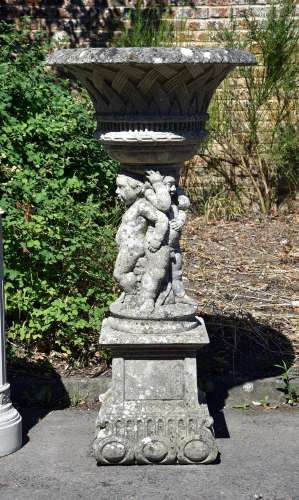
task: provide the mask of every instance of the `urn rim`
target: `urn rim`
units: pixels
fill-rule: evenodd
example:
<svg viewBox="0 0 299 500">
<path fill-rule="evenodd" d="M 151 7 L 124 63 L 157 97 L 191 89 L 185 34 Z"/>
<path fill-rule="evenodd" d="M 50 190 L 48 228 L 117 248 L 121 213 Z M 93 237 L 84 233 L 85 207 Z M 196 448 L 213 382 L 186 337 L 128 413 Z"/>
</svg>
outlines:
<svg viewBox="0 0 299 500">
<path fill-rule="evenodd" d="M 65 49 L 57 50 L 49 55 L 45 64 L 56 66 L 75 66 L 101 64 L 122 64 L 126 65 L 131 64 L 149 65 L 188 64 L 192 65 L 199 64 L 220 64 L 234 66 L 244 66 L 256 64 L 256 59 L 254 55 L 246 51 L 238 49 L 183 47 L 125 47 L 121 48 L 87 48 Z"/>
</svg>

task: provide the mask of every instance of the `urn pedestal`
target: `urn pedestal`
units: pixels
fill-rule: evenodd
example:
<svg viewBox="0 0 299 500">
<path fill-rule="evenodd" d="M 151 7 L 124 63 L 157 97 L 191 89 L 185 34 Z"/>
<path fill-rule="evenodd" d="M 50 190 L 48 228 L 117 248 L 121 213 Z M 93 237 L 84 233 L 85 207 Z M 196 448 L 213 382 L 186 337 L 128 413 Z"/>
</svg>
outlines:
<svg viewBox="0 0 299 500">
<path fill-rule="evenodd" d="M 105 464 L 136 464 L 206 463 L 214 461 L 218 453 L 212 431 L 213 421 L 206 406 L 204 393 L 198 389 L 197 379 L 196 354 L 199 348 L 209 342 L 203 320 L 194 316 L 194 309 L 188 307 L 181 307 L 180 314 L 170 307 L 171 318 L 129 319 L 112 316 L 103 323 L 100 340 L 101 344 L 110 350 L 113 356 L 112 371 L 112 388 L 105 394 L 97 423 L 97 432 L 94 449 L 98 463 Z M 128 329 L 128 321 L 131 325 Z"/>
<path fill-rule="evenodd" d="M 196 303 L 185 291 L 182 273 L 182 257 L 180 247 L 180 238 L 190 203 L 187 195 L 179 186 L 180 171 L 184 163 L 196 153 L 200 141 L 206 137 L 205 125 L 209 102 L 216 88 L 230 71 L 239 65 L 255 64 L 255 58 L 248 53 L 238 50 L 183 48 L 126 48 L 122 49 L 68 49 L 55 52 L 48 59 L 49 64 L 63 67 L 82 82 L 94 102 L 97 122 L 96 136 L 112 157 L 121 163 L 121 171 L 117 178 L 117 194 L 126 207 L 116 238 L 119 250 L 115 265 L 114 275 L 123 293 L 110 308 L 110 316 L 103 323 L 100 336 L 100 344 L 112 353 L 112 388 L 104 395 L 96 426 L 94 453 L 98 464 L 204 464 L 214 462 L 218 453 L 213 433 L 213 421 L 209 414 L 204 394 L 197 386 L 196 352 L 209 341 L 203 320 L 196 316 Z"/>
</svg>

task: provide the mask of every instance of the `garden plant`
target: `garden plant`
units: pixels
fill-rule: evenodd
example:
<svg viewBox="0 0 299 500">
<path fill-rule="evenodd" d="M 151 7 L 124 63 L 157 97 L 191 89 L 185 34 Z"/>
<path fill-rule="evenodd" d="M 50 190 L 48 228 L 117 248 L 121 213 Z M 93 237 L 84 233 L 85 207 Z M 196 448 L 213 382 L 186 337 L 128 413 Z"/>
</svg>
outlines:
<svg viewBox="0 0 299 500">
<path fill-rule="evenodd" d="M 114 200 L 114 174 L 119 166 L 107 157 L 101 146 L 92 137 L 94 123 L 90 100 L 83 89 L 47 69 L 44 64 L 47 53 L 51 48 L 46 34 L 40 33 L 31 38 L 29 26 L 25 21 L 17 32 L 12 25 L 0 23 L 0 118 L 1 128 L 0 143 L 1 207 L 7 212 L 4 221 L 4 238 L 7 334 L 10 347 L 23 345 L 27 351 L 37 349 L 47 353 L 53 350 L 64 352 L 71 357 L 83 361 L 97 349 L 97 338 L 101 321 L 114 294 L 114 285 L 111 276 L 111 268 L 114 257 L 114 230 L 118 212 Z"/>
<path fill-rule="evenodd" d="M 272 3 L 264 20 L 258 20 L 250 9 L 244 19 L 244 31 L 240 32 L 232 16 L 229 28 L 218 31 L 214 41 L 228 48 L 242 48 L 256 54 L 259 66 L 238 69 L 233 76 L 225 81 L 210 107 L 210 139 L 201 152 L 204 170 L 210 177 L 210 182 L 203 184 L 192 167 L 187 169 L 186 184 L 190 189 L 194 204 L 199 212 L 203 213 L 209 218 L 222 218 L 233 219 L 251 211 L 265 215 L 275 212 L 281 207 L 288 210 L 292 204 L 299 186 L 299 162 L 297 86 L 298 25 L 295 16 L 296 2 L 292 0 L 285 0 Z"/>
</svg>

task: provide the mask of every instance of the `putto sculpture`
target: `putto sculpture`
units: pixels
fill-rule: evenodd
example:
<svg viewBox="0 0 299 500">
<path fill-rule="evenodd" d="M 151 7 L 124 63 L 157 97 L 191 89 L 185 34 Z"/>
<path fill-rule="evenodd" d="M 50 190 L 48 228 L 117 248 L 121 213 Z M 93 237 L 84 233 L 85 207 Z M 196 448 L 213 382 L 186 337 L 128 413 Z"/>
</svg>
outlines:
<svg viewBox="0 0 299 500">
<path fill-rule="evenodd" d="M 213 420 L 210 416 L 204 394 L 198 387 L 196 352 L 209 341 L 203 320 L 196 316 L 196 303 L 186 292 L 183 281 L 180 238 L 190 204 L 189 198 L 178 184 L 182 165 L 197 152 L 198 145 L 207 135 L 205 128 L 208 105 L 216 88 L 230 71 L 239 65 L 255 64 L 255 59 L 251 54 L 237 50 L 185 48 L 125 48 L 121 49 L 68 49 L 55 52 L 48 59 L 49 64 L 63 67 L 86 87 L 94 103 L 97 122 L 96 136 L 112 157 L 121 163 L 121 171 L 117 178 L 117 195 L 124 205 L 124 214 L 116 236 L 118 253 L 113 274 L 123 292 L 110 307 L 110 315 L 102 324 L 100 344 L 112 352 L 112 386 L 102 399 L 102 404 L 97 421 L 94 453 L 98 464 L 203 464 L 213 462 L 218 453 L 213 432 Z"/>
<path fill-rule="evenodd" d="M 190 205 L 189 199 L 182 189 L 175 186 L 175 178 L 171 176 L 163 176 L 157 171 L 150 170 L 145 173 L 147 179 L 145 182 L 132 175 L 123 173 L 117 176 L 117 195 L 126 206 L 126 210 L 116 236 L 119 251 L 116 261 L 114 272 L 114 276 L 124 292 L 117 302 L 120 306 L 120 310 L 131 309 L 138 310 L 142 313 L 151 313 L 157 308 L 165 304 L 184 303 L 194 304 L 194 301 L 187 296 L 182 281 L 182 260 L 179 242 L 182 228 L 186 221 L 186 212 Z"/>
<path fill-rule="evenodd" d="M 134 308 L 144 312 L 150 313 L 154 310 L 156 301 L 169 261 L 170 252 L 168 243 L 169 225 L 167 215 L 148 200 L 157 195 L 150 189 L 146 189 L 142 181 L 123 173 L 117 177 L 117 195 L 125 204 L 127 208 L 116 236 L 116 241 L 119 247 L 119 251 L 116 261 L 114 272 L 114 276 L 124 291 L 120 300 L 123 308 Z M 159 182 L 161 186 L 154 189 L 163 190 L 163 183 Z"/>
</svg>

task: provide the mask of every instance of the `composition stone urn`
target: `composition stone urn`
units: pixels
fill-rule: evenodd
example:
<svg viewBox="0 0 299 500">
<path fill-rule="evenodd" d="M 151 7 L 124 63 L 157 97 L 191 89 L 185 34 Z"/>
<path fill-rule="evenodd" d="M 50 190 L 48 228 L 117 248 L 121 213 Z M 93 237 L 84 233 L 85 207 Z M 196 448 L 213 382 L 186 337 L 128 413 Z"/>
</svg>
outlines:
<svg viewBox="0 0 299 500">
<path fill-rule="evenodd" d="M 95 134 L 113 159 L 120 161 L 121 169 L 117 179 L 117 195 L 124 205 L 124 214 L 116 236 L 118 252 L 114 270 L 114 276 L 123 292 L 110 307 L 110 317 L 103 321 L 99 343 L 112 353 L 112 388 L 104 395 L 96 426 L 96 435 L 93 449 L 98 464 L 206 464 L 214 461 L 218 453 L 213 432 L 213 420 L 210 416 L 203 392 L 198 388 L 196 354 L 209 340 L 203 320 L 196 315 L 196 302 L 186 292 L 182 276 L 182 261 L 180 238 L 190 203 L 188 196 L 179 185 L 180 172 L 185 162 L 197 152 L 199 144 L 207 135 L 205 124 L 208 117 L 207 110 L 214 91 L 228 73 L 237 66 L 255 64 L 255 58 L 251 54 L 238 50 L 186 48 L 87 48 L 59 50 L 48 57 L 48 64 L 64 68 L 84 85 L 93 101 L 96 113 L 97 127 Z"/>
</svg>

